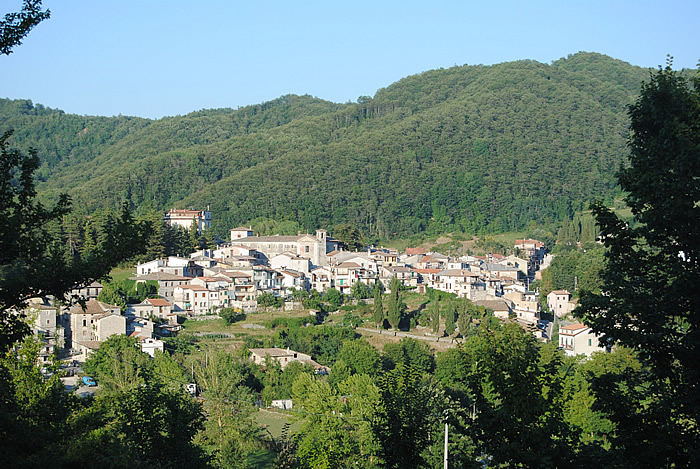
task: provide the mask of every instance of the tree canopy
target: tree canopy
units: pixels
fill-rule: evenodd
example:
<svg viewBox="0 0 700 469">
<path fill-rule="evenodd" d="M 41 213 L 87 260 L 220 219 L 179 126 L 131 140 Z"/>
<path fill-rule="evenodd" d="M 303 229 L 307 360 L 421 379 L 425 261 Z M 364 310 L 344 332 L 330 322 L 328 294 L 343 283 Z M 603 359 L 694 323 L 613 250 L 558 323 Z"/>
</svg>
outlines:
<svg viewBox="0 0 700 469">
<path fill-rule="evenodd" d="M 643 405 L 636 400 L 635 418 L 621 421 L 627 435 L 635 434 L 638 438 L 618 441 L 629 459 L 656 466 L 695 466 L 700 460 L 700 431 L 700 401 L 697 390 L 700 385 L 700 369 L 697 358 L 700 348 L 700 314 L 697 306 L 700 301 L 697 284 L 699 278 L 700 214 L 700 79 L 688 80 L 668 66 L 653 73 L 643 87 L 639 98 L 629 111 L 631 132 L 629 165 L 618 172 L 619 181 L 634 216 L 631 224 L 623 221 L 601 203 L 592 206 L 607 250 L 600 294 L 582 294 L 581 307 L 574 311 L 610 344 L 619 343 L 638 351 L 650 374 L 635 378 L 637 386 L 648 386 Z M 619 400 L 611 406 L 618 408 Z"/>
</svg>

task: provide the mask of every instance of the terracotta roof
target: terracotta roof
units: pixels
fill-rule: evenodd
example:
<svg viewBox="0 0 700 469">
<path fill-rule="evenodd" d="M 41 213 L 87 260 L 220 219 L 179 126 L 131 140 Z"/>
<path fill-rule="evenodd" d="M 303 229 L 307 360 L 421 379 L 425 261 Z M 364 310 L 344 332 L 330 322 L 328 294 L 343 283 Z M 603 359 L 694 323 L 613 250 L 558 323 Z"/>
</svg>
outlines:
<svg viewBox="0 0 700 469">
<path fill-rule="evenodd" d="M 184 289 L 188 289 L 196 291 L 210 291 L 205 287 L 197 285 L 181 285 L 180 288 Z"/>
<path fill-rule="evenodd" d="M 152 305 L 155 306 L 170 306 L 170 303 L 166 300 L 162 298 L 152 298 L 144 300 L 148 302 Z"/>
<path fill-rule="evenodd" d="M 450 269 L 446 270 L 440 271 L 438 275 L 442 276 L 463 277 L 478 277 L 478 274 L 473 273 L 469 270 L 463 269 Z"/>
<path fill-rule="evenodd" d="M 554 290 L 549 293 L 553 293 L 557 295 L 571 295 L 569 294 L 571 293 L 566 290 Z"/>
<path fill-rule="evenodd" d="M 353 262 L 344 262 L 336 266 L 336 268 L 360 268 L 362 267 L 358 264 Z"/>
<path fill-rule="evenodd" d="M 442 269 L 425 269 L 415 268 L 414 271 L 421 274 L 436 274 L 442 271 L 440 270 Z"/>
<path fill-rule="evenodd" d="M 587 327 L 585 324 L 581 323 L 576 323 L 561 327 L 561 329 L 574 330 L 575 330 Z"/>
<path fill-rule="evenodd" d="M 500 311 L 510 311 L 509 307 L 505 300 L 500 299 L 498 300 L 480 300 L 474 301 L 474 304 L 486 307 L 491 309 L 495 312 Z"/>
<path fill-rule="evenodd" d="M 406 248 L 406 252 L 405 250 L 406 255 L 421 255 L 425 254 L 425 250 L 422 248 Z"/>
<path fill-rule="evenodd" d="M 83 310 L 79 304 L 71 308 L 71 312 L 79 314 L 97 314 L 101 315 L 112 310 L 120 310 L 119 306 L 107 304 L 94 299 L 92 299 L 85 304 L 85 309 Z"/>
</svg>

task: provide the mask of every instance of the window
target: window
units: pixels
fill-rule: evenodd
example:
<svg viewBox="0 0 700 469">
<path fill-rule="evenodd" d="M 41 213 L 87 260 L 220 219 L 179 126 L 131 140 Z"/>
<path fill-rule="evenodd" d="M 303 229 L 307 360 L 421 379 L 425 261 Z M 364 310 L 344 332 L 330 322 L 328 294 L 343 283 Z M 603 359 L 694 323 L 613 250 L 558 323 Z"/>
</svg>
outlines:
<svg viewBox="0 0 700 469">
<path fill-rule="evenodd" d="M 592 346 L 592 339 L 589 338 L 588 341 L 588 346 Z"/>
<path fill-rule="evenodd" d="M 308 253 L 309 253 L 310 249 L 311 248 L 307 245 L 306 247 L 305 245 L 305 252 Z"/>
</svg>

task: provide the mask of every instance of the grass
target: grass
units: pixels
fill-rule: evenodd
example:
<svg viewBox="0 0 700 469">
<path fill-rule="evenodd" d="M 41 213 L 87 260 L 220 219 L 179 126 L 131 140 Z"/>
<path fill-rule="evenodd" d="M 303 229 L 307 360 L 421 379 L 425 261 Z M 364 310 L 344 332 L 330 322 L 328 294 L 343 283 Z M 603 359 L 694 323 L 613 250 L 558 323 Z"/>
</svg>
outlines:
<svg viewBox="0 0 700 469">
<path fill-rule="evenodd" d="M 255 418 L 256 422 L 269 431 L 273 438 L 280 438 L 285 423 L 290 423 L 290 434 L 299 430 L 303 423 L 300 421 L 293 422 L 294 419 L 287 415 L 280 412 L 270 411 L 261 408 Z"/>
<path fill-rule="evenodd" d="M 262 449 L 250 452 L 246 456 L 246 467 L 252 469 L 270 469 L 275 467 L 277 458 L 276 454 L 273 451 Z"/>
<path fill-rule="evenodd" d="M 114 268 L 110 273 L 110 275 L 115 282 L 120 282 L 136 275 L 135 268 Z"/>
</svg>

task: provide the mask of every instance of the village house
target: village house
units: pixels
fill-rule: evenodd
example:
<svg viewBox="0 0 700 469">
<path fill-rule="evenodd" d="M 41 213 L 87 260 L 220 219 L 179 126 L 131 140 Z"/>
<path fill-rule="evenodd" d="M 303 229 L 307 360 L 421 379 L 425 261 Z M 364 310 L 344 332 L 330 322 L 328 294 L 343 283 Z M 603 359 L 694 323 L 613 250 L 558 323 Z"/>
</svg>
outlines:
<svg viewBox="0 0 700 469">
<path fill-rule="evenodd" d="M 576 307 L 577 303 L 576 301 L 571 301 L 571 294 L 566 290 L 553 290 L 547 296 L 547 306 L 558 318 L 562 318 L 572 311 Z"/>
<path fill-rule="evenodd" d="M 158 350 L 162 353 L 164 352 L 165 346 L 164 342 L 160 340 L 152 338 L 142 338 L 140 341 L 141 350 L 149 355 L 153 358 L 155 355 L 155 351 Z"/>
<path fill-rule="evenodd" d="M 181 285 L 175 287 L 173 294 L 173 303 L 179 310 L 184 311 L 191 315 L 197 316 L 206 314 L 214 311 L 219 305 L 219 296 L 217 291 L 211 291 L 205 287 L 198 285 Z"/>
<path fill-rule="evenodd" d="M 189 230 L 194 224 L 196 227 L 198 235 L 211 227 L 211 213 L 208 209 L 204 211 L 192 210 L 180 210 L 172 209 L 167 212 L 164 217 L 164 223 L 172 227 L 180 227 Z"/>
<path fill-rule="evenodd" d="M 288 349 L 275 348 L 250 348 L 251 358 L 256 365 L 265 366 L 269 363 L 268 360 L 273 360 L 278 362 L 283 370 L 288 364 L 294 361 L 313 366 L 317 373 L 328 372 L 328 367 L 323 366 L 314 361 L 310 355 L 305 354 Z"/>
<path fill-rule="evenodd" d="M 538 324 L 540 317 L 540 306 L 535 293 L 533 292 L 529 292 L 511 291 L 503 295 L 503 298 L 509 300 L 513 305 L 513 311 L 515 316 L 518 320 L 533 324 Z"/>
<path fill-rule="evenodd" d="M 418 283 L 418 273 L 412 268 L 405 266 L 380 266 L 379 271 L 379 276 L 386 289 L 389 288 L 392 279 L 395 278 L 399 280 L 404 287 L 416 287 Z"/>
<path fill-rule="evenodd" d="M 474 304 L 482 306 L 492 310 L 495 317 L 502 320 L 506 320 L 513 317 L 514 315 L 511 304 L 509 301 L 502 298 L 494 298 L 492 299 L 475 300 Z"/>
<path fill-rule="evenodd" d="M 344 262 L 340 264 L 332 267 L 331 269 L 335 287 L 343 294 L 349 294 L 352 286 L 356 282 L 360 280 L 364 270 L 359 264 L 352 262 Z"/>
<path fill-rule="evenodd" d="M 326 290 L 334 286 L 333 275 L 332 270 L 328 267 L 318 267 L 311 270 L 311 288 L 321 293 Z"/>
<path fill-rule="evenodd" d="M 311 261 L 307 258 L 300 257 L 293 253 L 289 252 L 285 252 L 269 258 L 269 266 L 276 270 L 285 269 L 289 269 L 307 274 L 310 272 L 311 266 Z"/>
<path fill-rule="evenodd" d="M 99 344 L 111 336 L 117 334 L 126 335 L 126 317 L 121 315 L 120 307 L 114 305 L 110 305 L 97 300 L 91 300 L 86 303 L 84 308 L 80 305 L 76 305 L 69 309 L 70 323 L 70 342 L 73 349 L 78 351 L 85 357 L 94 350 L 99 348 Z"/>
<path fill-rule="evenodd" d="M 459 297 L 473 298 L 473 294 L 472 290 L 479 288 L 479 275 L 465 269 L 450 269 L 443 270 L 433 276 L 434 279 L 431 288 L 455 294 Z"/>
<path fill-rule="evenodd" d="M 197 264 L 194 260 L 174 256 L 170 256 L 166 259 L 157 259 L 137 265 L 137 276 L 142 277 L 154 273 L 168 273 L 174 275 L 186 277 L 195 277 L 203 275 L 203 266 Z"/>
<path fill-rule="evenodd" d="M 172 302 L 175 288 L 179 286 L 189 285 L 192 278 L 163 272 L 157 272 L 131 277 L 130 280 L 135 280 L 137 284 L 141 282 L 154 281 L 158 283 L 158 295 Z"/>
<path fill-rule="evenodd" d="M 248 230 L 235 229 L 231 231 L 231 241 L 255 250 L 263 255 L 266 261 L 279 254 L 286 252 L 290 252 L 300 257 L 309 259 L 314 266 L 318 266 L 325 265 L 327 261 L 326 255 L 327 253 L 338 249 L 338 241 L 330 237 L 325 230 L 320 229 L 316 231 L 316 236 L 308 234 L 299 234 L 296 236 L 282 236 L 278 235 L 270 236 L 252 236 L 252 231 Z"/>
<path fill-rule="evenodd" d="M 368 250 L 369 258 L 375 261 L 378 266 L 388 267 L 397 265 L 399 256 L 397 251 L 394 249 L 381 249 L 373 250 Z"/>
<path fill-rule="evenodd" d="M 127 305 L 126 314 L 141 318 L 153 318 L 164 319 L 171 323 L 178 321 L 175 317 L 174 306 L 164 298 L 148 298 L 140 303 Z"/>
<path fill-rule="evenodd" d="M 81 298 L 84 300 L 96 299 L 99 295 L 103 288 L 103 285 L 95 281 L 86 286 L 72 289 L 69 295 L 71 297 L 77 298 Z"/>
<path fill-rule="evenodd" d="M 61 348 L 65 346 L 65 330 L 57 321 L 59 315 L 57 307 L 49 305 L 43 298 L 33 298 L 30 302 L 25 311 L 33 334 L 41 343 L 38 359 L 39 363 L 46 363 L 50 361 L 51 357 L 56 347 Z"/>
<path fill-rule="evenodd" d="M 447 256 L 437 253 L 429 253 L 422 257 L 418 262 L 416 266 L 421 269 L 439 269 L 444 270 L 447 266 L 448 260 L 449 260 Z"/>
<path fill-rule="evenodd" d="M 606 351 L 599 341 L 597 336 L 592 332 L 591 328 L 582 323 L 575 323 L 560 327 L 559 332 L 559 347 L 564 350 L 566 354 L 571 356 L 580 355 L 590 356 L 593 352 L 602 351 Z"/>
<path fill-rule="evenodd" d="M 288 296 L 288 292 L 293 288 L 295 289 L 308 290 L 308 283 L 304 273 L 289 269 L 277 270 L 280 275 L 281 281 L 280 287 L 282 296 Z"/>
</svg>

